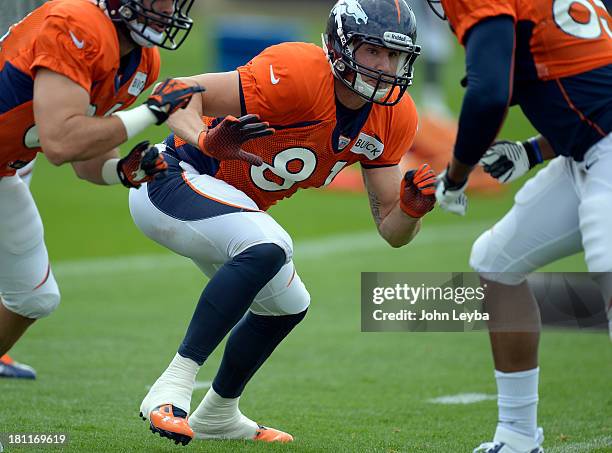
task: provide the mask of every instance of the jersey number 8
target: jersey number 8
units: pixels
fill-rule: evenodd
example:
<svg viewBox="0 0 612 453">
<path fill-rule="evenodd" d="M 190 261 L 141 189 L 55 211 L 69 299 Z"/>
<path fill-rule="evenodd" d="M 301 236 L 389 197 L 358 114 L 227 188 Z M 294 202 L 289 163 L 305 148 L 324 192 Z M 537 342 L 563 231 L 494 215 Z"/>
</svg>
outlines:
<svg viewBox="0 0 612 453">
<path fill-rule="evenodd" d="M 288 190 L 295 184 L 304 181 L 314 174 L 317 163 L 317 158 L 315 153 L 307 148 L 300 148 L 299 147 L 286 149 L 280 152 L 274 157 L 272 165 L 265 163 L 259 167 L 251 166 L 250 172 L 252 180 L 256 186 L 267 192 Z M 334 178 L 344 167 L 349 162 L 343 161 L 338 161 L 332 168 L 323 185 L 328 185 Z M 280 184 L 270 180 L 265 176 L 267 170 L 282 180 Z M 290 165 L 293 161 L 295 170 L 290 169 Z"/>
<path fill-rule="evenodd" d="M 612 32 L 606 18 L 598 13 L 595 7 L 599 7 L 606 11 L 604 3 L 600 0 L 554 0 L 553 5 L 553 12 L 555 23 L 566 33 L 573 36 L 584 39 L 594 39 L 600 37 L 603 29 L 610 38 L 612 38 Z M 588 12 L 588 20 L 580 21 L 577 17 L 580 13 L 580 5 L 583 12 Z"/>
</svg>

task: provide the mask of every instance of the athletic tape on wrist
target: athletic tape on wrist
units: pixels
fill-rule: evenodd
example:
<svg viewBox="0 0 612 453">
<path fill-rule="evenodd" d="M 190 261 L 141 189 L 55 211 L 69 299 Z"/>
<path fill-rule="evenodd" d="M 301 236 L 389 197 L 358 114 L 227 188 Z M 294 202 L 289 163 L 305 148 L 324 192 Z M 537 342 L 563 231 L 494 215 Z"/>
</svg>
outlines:
<svg viewBox="0 0 612 453">
<path fill-rule="evenodd" d="M 157 119 L 154 113 L 145 105 L 141 105 L 133 109 L 125 111 L 119 111 L 112 114 L 117 117 L 123 122 L 127 134 L 128 140 L 146 129 L 147 127 L 156 123 Z"/>
<path fill-rule="evenodd" d="M 104 163 L 102 167 L 101 174 L 103 181 L 108 185 L 113 185 L 121 183 L 121 181 L 119 177 L 117 168 L 119 160 L 118 158 L 113 158 L 108 160 Z"/>
</svg>

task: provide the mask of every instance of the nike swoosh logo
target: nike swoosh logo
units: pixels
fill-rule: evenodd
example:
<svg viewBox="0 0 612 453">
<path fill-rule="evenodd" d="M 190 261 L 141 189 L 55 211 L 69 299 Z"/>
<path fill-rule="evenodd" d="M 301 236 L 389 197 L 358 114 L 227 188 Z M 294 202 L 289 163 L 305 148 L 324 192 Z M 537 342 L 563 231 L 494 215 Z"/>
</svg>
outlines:
<svg viewBox="0 0 612 453">
<path fill-rule="evenodd" d="M 274 66 L 270 65 L 270 73 L 271 83 L 274 85 L 278 84 L 280 82 L 280 78 L 276 78 L 274 72 L 273 67 Z"/>
<path fill-rule="evenodd" d="M 78 49 L 82 49 L 83 48 L 85 43 L 84 40 L 78 40 L 76 36 L 74 35 L 72 31 L 70 31 L 70 35 L 72 39 L 73 42 Z"/>
<path fill-rule="evenodd" d="M 585 164 L 585 169 L 588 171 L 594 164 L 598 162 L 599 159 L 595 159 L 595 160 L 587 164 Z"/>
</svg>

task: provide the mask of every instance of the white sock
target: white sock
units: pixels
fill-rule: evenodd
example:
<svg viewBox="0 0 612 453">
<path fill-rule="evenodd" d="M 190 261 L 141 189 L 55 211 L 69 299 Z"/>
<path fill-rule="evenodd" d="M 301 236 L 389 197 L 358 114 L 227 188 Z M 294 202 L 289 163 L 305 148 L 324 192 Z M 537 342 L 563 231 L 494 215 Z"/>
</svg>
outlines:
<svg viewBox="0 0 612 453">
<path fill-rule="evenodd" d="M 167 368 L 152 386 L 141 407 L 143 412 L 147 414 L 157 406 L 170 403 L 179 408 L 189 413 L 192 393 L 196 377 L 200 367 L 195 361 L 181 356 L 177 353 Z"/>
<path fill-rule="evenodd" d="M 498 407 L 499 415 L 498 426 L 502 426 L 508 429 L 530 437 L 535 437 L 537 429 L 537 414 L 538 392 L 539 368 L 523 371 L 506 373 L 495 370 L 495 377 L 497 382 L 498 394 Z"/>
<path fill-rule="evenodd" d="M 242 414 L 238 408 L 239 398 L 224 398 L 217 394 L 211 387 L 200 404 L 191 415 L 189 422 L 194 431 L 210 436 L 223 434 L 223 437 L 232 438 L 244 438 L 249 439 L 256 435 L 258 427 L 257 423 L 249 419 Z"/>
</svg>

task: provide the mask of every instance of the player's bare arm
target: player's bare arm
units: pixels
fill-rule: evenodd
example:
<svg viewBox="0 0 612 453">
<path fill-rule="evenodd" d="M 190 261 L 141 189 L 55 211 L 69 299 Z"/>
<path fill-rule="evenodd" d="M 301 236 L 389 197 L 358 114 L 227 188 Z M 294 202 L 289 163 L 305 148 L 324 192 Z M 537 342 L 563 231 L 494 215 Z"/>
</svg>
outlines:
<svg viewBox="0 0 612 453">
<path fill-rule="evenodd" d="M 205 91 L 194 96 L 188 106 L 184 110 L 176 112 L 169 120 L 167 124 L 181 138 L 194 146 L 198 146 L 198 139 L 201 132 L 206 129 L 206 125 L 202 122 L 201 116 L 224 117 L 228 115 L 239 117 L 241 113 L 239 86 L 239 76 L 237 71 L 203 74 L 179 79 L 189 85 L 205 87 Z"/>
<path fill-rule="evenodd" d="M 47 159 L 55 165 L 60 165 L 66 162 L 87 160 L 101 155 L 116 147 L 127 140 L 127 134 L 120 119 L 114 116 L 103 118 L 95 118 L 87 115 L 90 100 L 87 91 L 79 85 L 63 75 L 44 69 L 39 69 L 34 81 L 34 100 L 33 104 L 35 119 L 39 129 L 39 135 L 41 146 Z"/>
<path fill-rule="evenodd" d="M 241 111 L 239 88 L 239 76 L 237 70 L 232 72 L 204 74 L 182 80 L 188 85 L 207 88 L 200 95 L 200 102 L 194 98 L 184 111 L 173 117 L 169 124 L 173 131 L 184 140 L 197 147 L 204 153 L 219 160 L 242 160 L 259 167 L 263 162 L 261 158 L 241 149 L 241 145 L 248 140 L 273 134 L 274 132 L 266 122 L 260 122 L 259 115 L 245 115 L 239 118 Z M 201 119 L 202 115 L 210 117 L 226 117 L 215 129 L 209 130 Z"/>
<path fill-rule="evenodd" d="M 401 247 L 409 243 L 416 236 L 421 226 L 420 215 L 424 215 L 429 209 L 411 216 L 403 209 L 400 202 L 401 192 L 404 186 L 398 165 L 379 168 L 362 168 L 363 178 L 368 194 L 372 215 L 381 236 L 393 247 Z M 433 195 L 429 194 L 431 207 L 433 207 Z M 431 184 L 433 189 L 433 180 Z"/>
<path fill-rule="evenodd" d="M 119 159 L 119 148 L 115 148 L 110 151 L 94 158 L 84 161 L 72 162 L 71 164 L 75 173 L 79 178 L 95 184 L 102 185 L 108 184 L 103 177 L 102 170 L 106 162 L 112 159 Z"/>
<path fill-rule="evenodd" d="M 60 165 L 64 163 L 92 159 L 114 148 L 153 124 L 161 124 L 167 120 L 169 116 L 177 110 L 187 106 L 193 94 L 201 91 L 201 87 L 193 87 L 172 79 L 168 79 L 156 87 L 144 105 L 128 111 L 117 112 L 109 117 L 97 118 L 88 116 L 89 102 L 89 94 L 82 87 L 63 75 L 41 68 L 34 79 L 34 96 L 33 107 L 35 119 L 38 126 L 41 146 L 49 161 L 55 165 Z"/>
</svg>

